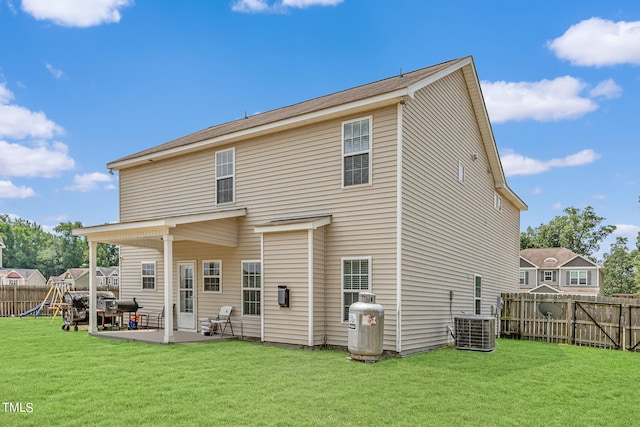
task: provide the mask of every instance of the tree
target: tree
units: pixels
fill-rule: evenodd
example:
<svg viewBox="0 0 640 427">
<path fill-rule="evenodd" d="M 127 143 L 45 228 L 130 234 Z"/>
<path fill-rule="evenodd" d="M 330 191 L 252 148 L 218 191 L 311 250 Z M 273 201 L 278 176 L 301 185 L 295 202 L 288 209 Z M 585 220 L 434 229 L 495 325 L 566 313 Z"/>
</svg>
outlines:
<svg viewBox="0 0 640 427">
<path fill-rule="evenodd" d="M 630 294 L 637 293 L 640 289 L 636 281 L 634 265 L 635 263 L 634 257 L 629 251 L 627 244 L 628 239 L 624 237 L 617 237 L 615 243 L 611 245 L 610 253 L 604 255 L 604 262 L 603 266 L 605 270 L 604 287 L 604 295 L 610 295 L 615 293 Z"/>
<path fill-rule="evenodd" d="M 87 256 L 88 246 L 86 240 L 81 237 L 73 235 L 72 230 L 75 228 L 82 228 L 82 223 L 77 221 L 73 223 L 69 222 L 61 223 L 53 229 L 56 233 L 55 240 L 57 252 L 60 262 L 60 266 L 64 271 L 69 268 L 78 267 L 84 263 Z"/>
<path fill-rule="evenodd" d="M 600 243 L 606 239 L 617 227 L 613 225 L 600 225 L 605 218 L 596 215 L 594 209 L 588 205 L 583 211 L 578 208 L 570 207 L 564 209 L 565 215 L 557 216 L 548 223 L 534 228 L 528 227 L 526 231 L 521 233 L 520 245 L 521 249 L 549 247 L 563 247 L 591 259 L 595 260 L 593 255 L 600 249 Z"/>
</svg>

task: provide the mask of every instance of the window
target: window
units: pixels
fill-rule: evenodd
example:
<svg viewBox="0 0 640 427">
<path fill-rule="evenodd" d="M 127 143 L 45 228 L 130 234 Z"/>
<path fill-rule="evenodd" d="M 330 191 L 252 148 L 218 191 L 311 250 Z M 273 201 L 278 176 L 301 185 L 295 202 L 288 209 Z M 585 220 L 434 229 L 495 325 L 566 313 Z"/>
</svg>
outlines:
<svg viewBox="0 0 640 427">
<path fill-rule="evenodd" d="M 203 274 L 204 292 L 221 292 L 221 261 L 203 261 Z"/>
<path fill-rule="evenodd" d="M 519 274 L 519 283 L 521 286 L 529 284 L 528 283 L 528 276 L 527 272 L 523 271 L 520 271 Z"/>
<path fill-rule="evenodd" d="M 9 285 L 12 286 L 17 286 L 19 282 L 18 279 L 9 279 Z"/>
<path fill-rule="evenodd" d="M 343 314 L 343 321 L 348 321 L 349 310 L 349 306 L 353 303 L 358 301 L 358 293 L 362 291 L 370 291 L 371 261 L 370 257 L 365 258 L 350 258 L 342 260 Z"/>
<path fill-rule="evenodd" d="M 155 281 L 156 267 L 155 262 L 142 262 L 141 266 L 142 288 L 144 290 L 146 289 L 151 290 L 155 289 Z"/>
<path fill-rule="evenodd" d="M 543 277 L 545 282 L 552 282 L 553 280 L 553 271 L 544 271 L 543 273 Z"/>
<path fill-rule="evenodd" d="M 228 150 L 216 152 L 216 203 L 219 204 L 234 202 L 234 149 L 230 149 Z"/>
<path fill-rule="evenodd" d="M 114 286 L 118 286 L 119 284 L 119 279 L 117 278 L 113 278 L 113 284 Z"/>
<path fill-rule="evenodd" d="M 494 192 L 494 208 L 498 210 L 499 211 L 501 211 L 502 205 L 502 198 L 499 194 Z"/>
<path fill-rule="evenodd" d="M 343 123 L 343 186 L 348 186 L 366 184 L 370 183 L 370 149 L 371 145 L 370 136 L 371 117 L 363 119 Z"/>
<path fill-rule="evenodd" d="M 461 160 L 460 162 L 459 160 L 458 176 L 458 180 L 461 182 L 464 182 L 465 176 L 465 167 Z"/>
<path fill-rule="evenodd" d="M 482 304 L 481 297 L 482 286 L 481 281 L 482 281 L 481 276 L 475 275 L 474 278 L 475 285 L 474 298 L 475 307 L 474 308 L 474 313 L 477 314 L 481 314 L 481 308 Z"/>
<path fill-rule="evenodd" d="M 573 270 L 575 271 L 570 271 L 570 285 L 587 285 L 587 271 L 583 270 Z"/>
<path fill-rule="evenodd" d="M 257 261 L 242 261 L 242 268 L 243 310 L 243 315 L 261 315 L 261 262 Z"/>
</svg>

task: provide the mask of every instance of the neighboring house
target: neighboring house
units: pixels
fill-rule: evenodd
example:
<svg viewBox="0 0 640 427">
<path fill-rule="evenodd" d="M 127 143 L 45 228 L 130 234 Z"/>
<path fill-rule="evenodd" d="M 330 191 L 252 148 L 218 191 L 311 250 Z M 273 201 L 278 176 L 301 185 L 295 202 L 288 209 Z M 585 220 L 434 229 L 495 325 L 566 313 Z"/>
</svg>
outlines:
<svg viewBox="0 0 640 427">
<path fill-rule="evenodd" d="M 51 284 L 63 282 L 77 290 L 82 290 L 89 289 L 90 268 L 72 268 L 57 276 L 53 276 L 49 278 L 48 283 Z M 96 267 L 95 282 L 97 286 L 107 286 L 105 285 L 115 286 L 119 286 L 119 267 Z"/>
<path fill-rule="evenodd" d="M 519 283 L 521 292 L 542 293 L 559 293 L 589 295 L 600 295 L 604 281 L 604 270 L 594 262 L 565 248 L 532 248 L 520 251 L 520 262 Z"/>
<path fill-rule="evenodd" d="M 8 269 L 0 268 L 0 285 L 25 286 L 41 286 L 46 285 L 46 280 L 40 271 L 36 269 Z"/>
<path fill-rule="evenodd" d="M 209 128 L 109 163 L 108 168 L 119 172 L 120 222 L 73 230 L 74 234 L 88 237 L 91 265 L 95 265 L 97 242 L 121 245 L 121 298 L 135 298 L 148 310 L 174 307 L 174 316 L 166 316 L 164 342 L 173 342 L 173 328 L 196 332 L 199 318 L 216 316 L 221 306 L 232 305 L 234 321 L 242 321 L 244 335 L 266 342 L 306 346 L 347 345 L 349 307 L 361 291 L 373 292 L 384 309 L 384 350 L 405 354 L 446 345 L 451 339 L 446 327 L 452 326 L 452 315 L 463 313 L 490 314 L 501 292 L 517 292 L 520 212 L 527 207 L 506 183 L 472 57 L 466 57 Z M 289 290 L 289 306 L 278 304 L 279 288 Z M 89 331 L 96 332 L 96 323 L 93 319 Z"/>
</svg>

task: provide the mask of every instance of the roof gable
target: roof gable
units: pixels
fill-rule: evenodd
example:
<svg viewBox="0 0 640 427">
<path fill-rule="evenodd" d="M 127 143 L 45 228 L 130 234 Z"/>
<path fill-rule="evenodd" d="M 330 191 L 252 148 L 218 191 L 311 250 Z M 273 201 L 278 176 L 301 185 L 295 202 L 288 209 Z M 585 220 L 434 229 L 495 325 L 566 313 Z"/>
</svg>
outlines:
<svg viewBox="0 0 640 427">
<path fill-rule="evenodd" d="M 558 268 L 566 262 L 578 256 L 571 250 L 564 248 L 528 248 L 520 251 L 520 256 L 539 269 L 549 269 Z"/>
</svg>

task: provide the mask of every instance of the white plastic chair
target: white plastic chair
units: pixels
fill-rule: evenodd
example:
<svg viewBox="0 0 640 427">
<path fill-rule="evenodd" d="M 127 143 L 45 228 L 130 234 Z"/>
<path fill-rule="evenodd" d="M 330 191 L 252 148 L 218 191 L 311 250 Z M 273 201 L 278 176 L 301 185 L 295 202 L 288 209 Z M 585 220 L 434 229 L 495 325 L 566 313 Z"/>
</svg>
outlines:
<svg viewBox="0 0 640 427">
<path fill-rule="evenodd" d="M 211 320 L 211 325 L 214 331 L 217 329 L 220 333 L 221 337 L 223 337 L 228 325 L 231 329 L 231 333 L 234 337 L 233 327 L 231 323 L 231 314 L 233 310 L 233 306 L 222 306 L 220 310 L 216 319 Z"/>
</svg>

